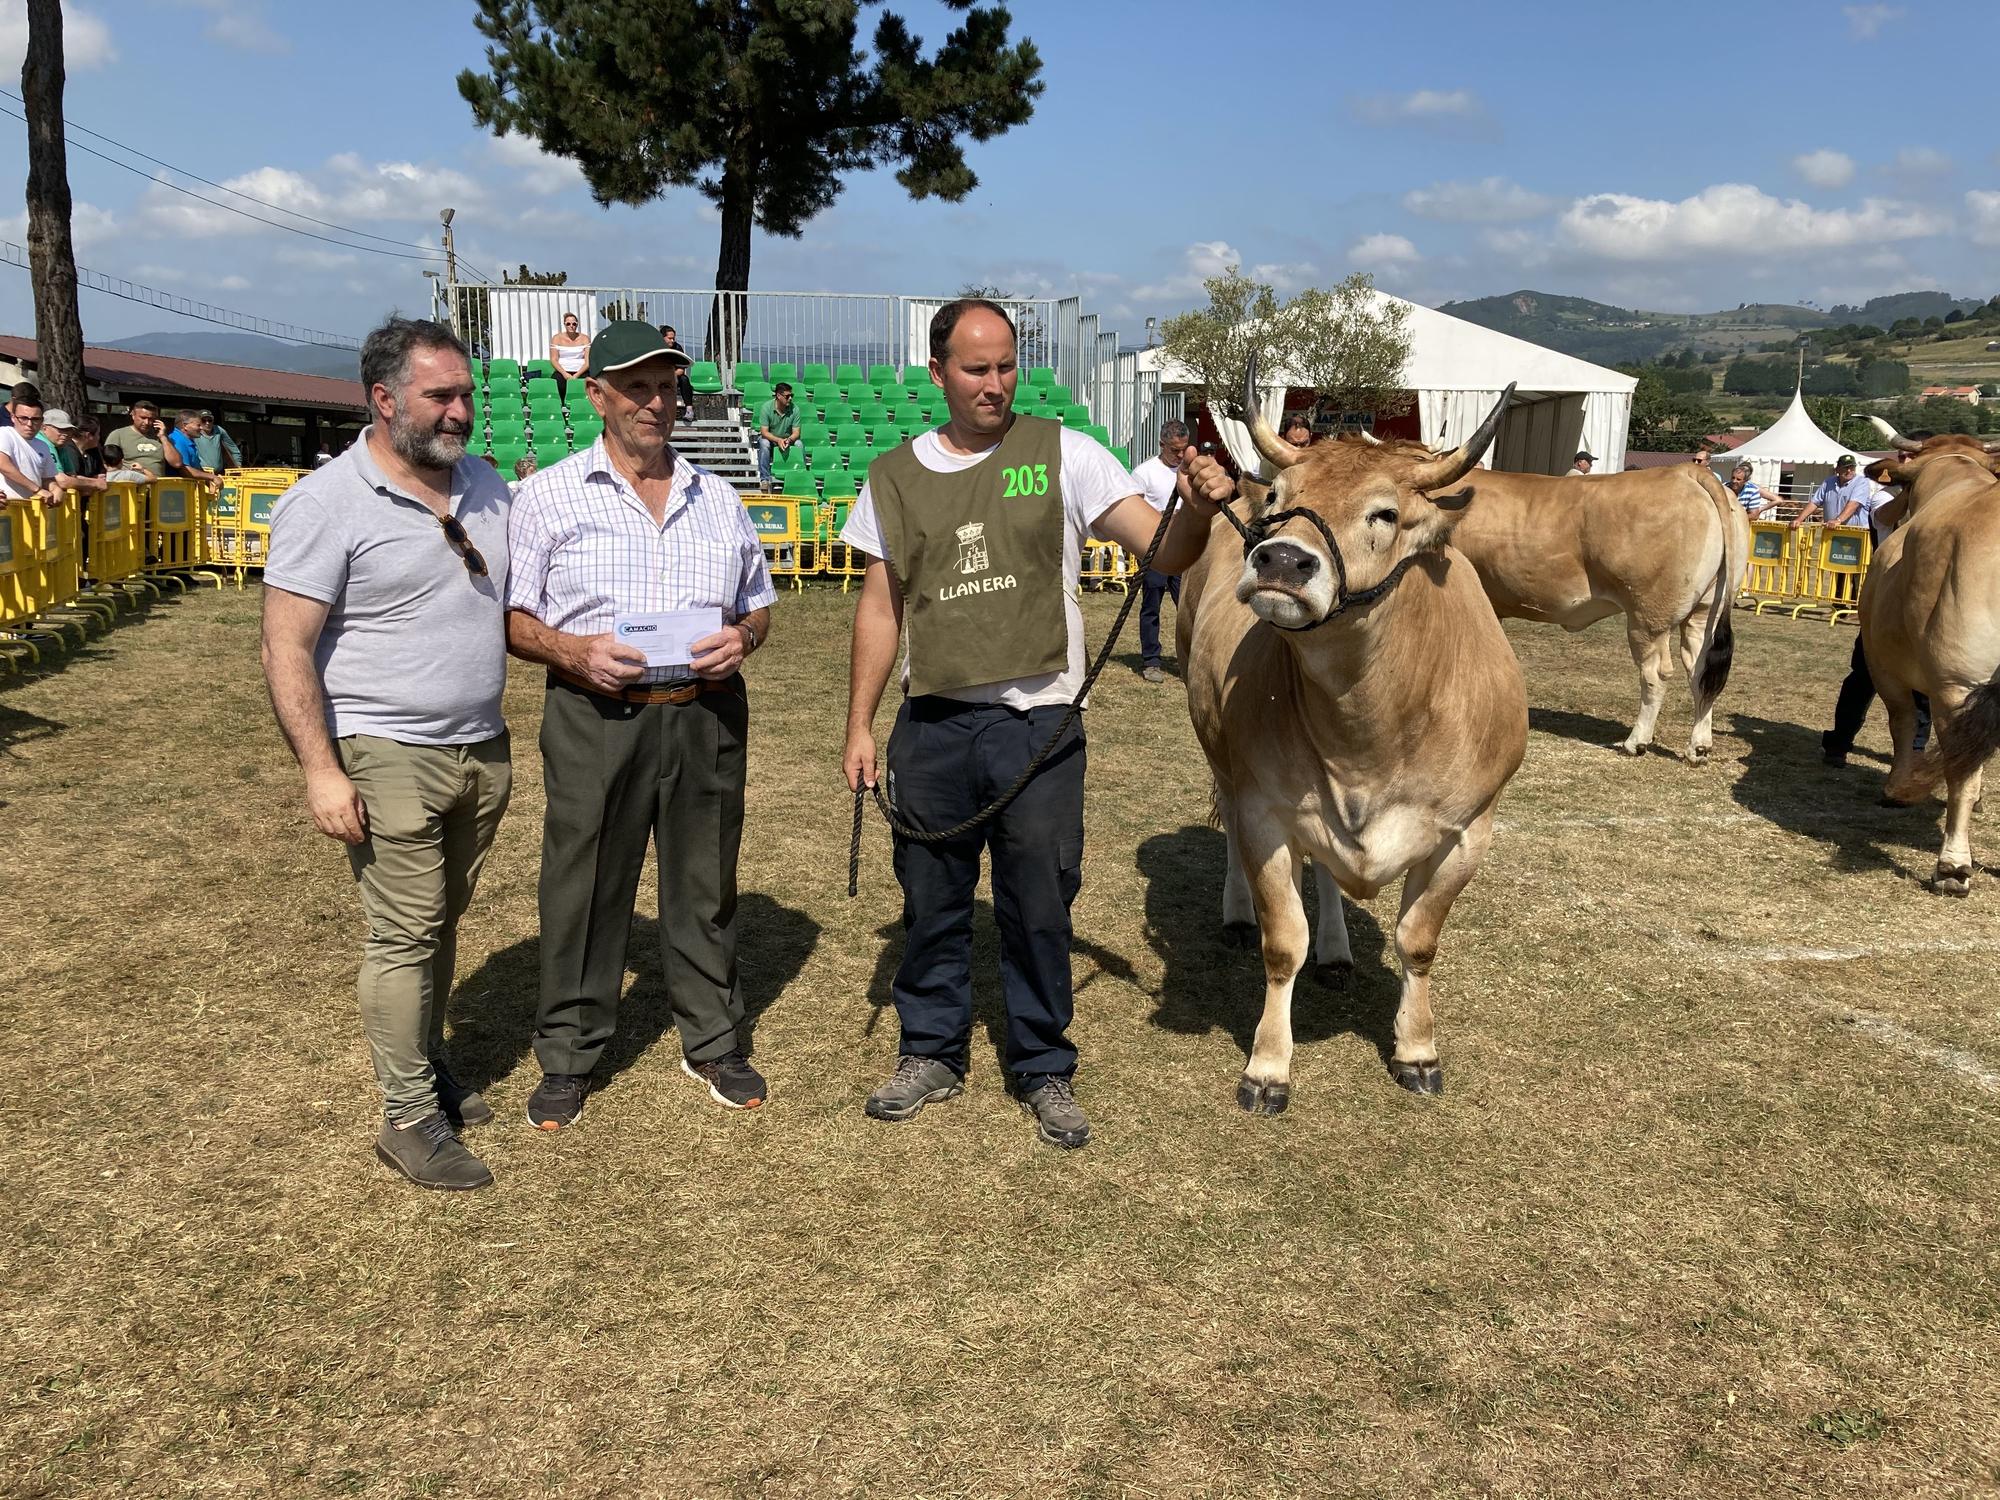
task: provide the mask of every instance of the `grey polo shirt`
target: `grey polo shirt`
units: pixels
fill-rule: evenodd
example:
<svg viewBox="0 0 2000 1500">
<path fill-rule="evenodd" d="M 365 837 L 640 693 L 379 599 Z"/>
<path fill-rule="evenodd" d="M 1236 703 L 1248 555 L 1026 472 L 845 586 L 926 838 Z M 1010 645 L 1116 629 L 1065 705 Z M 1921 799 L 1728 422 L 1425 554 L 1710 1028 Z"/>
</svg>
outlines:
<svg viewBox="0 0 2000 1500">
<path fill-rule="evenodd" d="M 329 613 L 314 653 L 334 737 L 363 734 L 423 745 L 466 745 L 502 733 L 501 701 L 506 671 L 504 600 L 508 558 L 507 525 L 511 493 L 491 464 L 468 454 L 452 470 L 450 508 L 488 564 L 488 577 L 473 576 L 427 506 L 387 480 L 369 453 L 370 428 L 333 461 L 302 479 L 273 507 L 266 584 L 328 605 Z"/>
</svg>

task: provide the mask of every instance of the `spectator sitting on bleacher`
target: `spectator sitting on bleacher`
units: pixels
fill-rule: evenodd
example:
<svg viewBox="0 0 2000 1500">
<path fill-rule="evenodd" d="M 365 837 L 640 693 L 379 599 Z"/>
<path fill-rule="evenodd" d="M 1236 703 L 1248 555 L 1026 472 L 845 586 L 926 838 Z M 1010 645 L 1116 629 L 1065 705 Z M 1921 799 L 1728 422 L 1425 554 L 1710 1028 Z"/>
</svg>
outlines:
<svg viewBox="0 0 2000 1500">
<path fill-rule="evenodd" d="M 197 414 L 199 419 L 193 437 L 201 468 L 217 472 L 226 467 L 239 468 L 244 466 L 242 452 L 229 433 L 218 425 L 214 413 L 204 409 Z"/>
<path fill-rule="evenodd" d="M 794 404 L 793 389 L 789 383 L 780 381 L 773 389 L 773 397 L 761 406 L 757 415 L 757 456 L 760 479 L 766 492 L 774 489 L 773 452 L 786 452 L 799 441 L 800 415 Z"/>
<path fill-rule="evenodd" d="M 150 478 L 164 478 L 169 470 L 180 471 L 184 466 L 177 448 L 169 441 L 163 429 L 158 404 L 148 399 L 139 399 L 130 405 L 128 425 L 111 432 L 105 442 L 119 446 L 127 464 L 146 471 Z"/>
<path fill-rule="evenodd" d="M 49 446 L 35 440 L 42 427 L 43 405 L 39 388 L 29 381 L 13 386 L 7 404 L 8 424 L 0 429 L 0 504 L 57 498 L 59 473 Z"/>
<path fill-rule="evenodd" d="M 104 461 L 107 467 L 103 477 L 107 483 L 145 483 L 153 477 L 144 470 L 132 467 L 125 463 L 123 453 L 116 444 L 106 443 L 102 450 Z"/>
<path fill-rule="evenodd" d="M 687 368 L 682 367 L 677 374 L 678 420 L 692 421 L 694 417 L 692 384 Z M 671 325 L 661 325 L 662 342 L 669 348 L 682 349 L 675 328 Z"/>
<path fill-rule="evenodd" d="M 549 360 L 554 369 L 559 398 L 567 402 L 568 381 L 582 377 L 588 361 L 589 339 L 580 333 L 580 320 L 576 313 L 564 313 L 561 332 L 550 337 Z"/>
</svg>

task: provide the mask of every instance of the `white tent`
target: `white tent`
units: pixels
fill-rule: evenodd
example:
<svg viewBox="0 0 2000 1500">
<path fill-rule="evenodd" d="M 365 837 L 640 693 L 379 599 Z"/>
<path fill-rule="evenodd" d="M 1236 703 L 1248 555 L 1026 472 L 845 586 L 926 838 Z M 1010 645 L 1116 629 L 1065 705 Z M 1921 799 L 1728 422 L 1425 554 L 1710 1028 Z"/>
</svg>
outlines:
<svg viewBox="0 0 2000 1500">
<path fill-rule="evenodd" d="M 1588 450 L 1597 458 L 1597 472 L 1618 472 L 1624 465 L 1635 378 L 1377 291 L 1379 302 L 1405 307 L 1411 350 L 1403 372 L 1403 386 L 1415 394 L 1421 441 L 1433 447 L 1456 446 L 1473 432 L 1511 381 L 1518 387 L 1486 464 L 1503 470 L 1557 474 L 1567 471 L 1577 450 Z M 1253 472 L 1259 467 L 1245 427 L 1210 409 L 1237 465 Z M 1154 348 L 1141 356 L 1140 370 L 1158 370 L 1164 385 L 1195 385 L 1192 374 Z M 1289 383 L 1282 371 L 1263 372 L 1262 409 L 1275 424 Z"/>
<path fill-rule="evenodd" d="M 1809 491 L 1831 472 L 1840 457 L 1854 453 L 1820 430 L 1807 412 L 1798 391 L 1784 414 L 1768 429 L 1730 451 L 1714 455 L 1710 465 L 1725 478 L 1738 463 L 1750 463 L 1752 478 L 1762 490 L 1775 493 L 1782 469 L 1793 470 L 1795 491 Z"/>
</svg>

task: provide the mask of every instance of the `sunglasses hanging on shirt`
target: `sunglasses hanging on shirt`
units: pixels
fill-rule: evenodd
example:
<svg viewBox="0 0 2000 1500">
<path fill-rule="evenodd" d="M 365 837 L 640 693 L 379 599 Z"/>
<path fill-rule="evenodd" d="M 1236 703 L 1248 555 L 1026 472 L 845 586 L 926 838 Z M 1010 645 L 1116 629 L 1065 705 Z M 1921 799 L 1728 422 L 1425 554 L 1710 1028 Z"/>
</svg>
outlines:
<svg viewBox="0 0 2000 1500">
<path fill-rule="evenodd" d="M 462 525 L 454 515 L 446 514 L 438 518 L 442 529 L 452 547 L 459 553 L 469 573 L 476 577 L 488 577 L 488 567 L 482 555 L 473 543 Z"/>
</svg>

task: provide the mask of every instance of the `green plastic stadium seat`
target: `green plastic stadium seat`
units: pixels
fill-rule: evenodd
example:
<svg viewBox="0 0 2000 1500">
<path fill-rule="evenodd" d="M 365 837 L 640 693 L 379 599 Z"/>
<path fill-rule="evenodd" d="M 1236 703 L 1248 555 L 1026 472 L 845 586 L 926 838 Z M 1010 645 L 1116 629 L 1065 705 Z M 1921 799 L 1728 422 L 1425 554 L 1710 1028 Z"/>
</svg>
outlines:
<svg viewBox="0 0 2000 1500">
<path fill-rule="evenodd" d="M 758 409 L 764 403 L 772 399 L 773 389 L 770 385 L 759 382 L 754 382 L 744 386 L 741 393 L 743 406 L 747 409 L 753 419 Z"/>
<path fill-rule="evenodd" d="M 571 383 L 565 402 L 568 409 L 573 415 L 594 415 L 594 408 L 581 381 L 576 381 Z"/>
<path fill-rule="evenodd" d="M 733 382 L 738 389 L 742 388 L 745 382 L 766 383 L 764 367 L 761 363 L 739 360 L 734 364 Z"/>
<path fill-rule="evenodd" d="M 893 386 L 900 383 L 897 371 L 892 365 L 877 363 L 868 368 L 867 383 L 874 387 Z"/>
<path fill-rule="evenodd" d="M 539 378 L 554 381 L 556 374 L 554 366 L 546 359 L 527 360 L 523 365 L 523 371 L 531 380 Z"/>
<path fill-rule="evenodd" d="M 858 424 L 850 423 L 841 425 L 834 429 L 833 438 L 835 444 L 842 449 L 868 446 L 866 428 Z"/>
<path fill-rule="evenodd" d="M 720 393 L 723 387 L 718 365 L 715 361 L 696 361 L 688 372 L 692 390 L 698 393 Z"/>
<path fill-rule="evenodd" d="M 513 465 L 529 451 L 525 444 L 510 443 L 508 444 L 495 444 L 490 451 L 498 465 L 504 478 L 511 480 Z"/>
<path fill-rule="evenodd" d="M 1121 467 L 1129 471 L 1131 467 L 1131 462 L 1128 448 L 1123 445 L 1115 445 L 1109 450 L 1119 463 Z"/>
<path fill-rule="evenodd" d="M 1054 370 L 1049 367 L 1035 367 L 1026 371 L 1026 383 L 1038 387 L 1046 387 L 1054 384 Z"/>
<path fill-rule="evenodd" d="M 573 434 L 579 451 L 589 447 L 602 435 L 603 425 L 600 420 L 586 423 L 580 422 L 574 425 Z"/>
<path fill-rule="evenodd" d="M 802 422 L 800 428 L 801 445 L 808 450 L 829 445 L 831 440 L 831 429 L 823 423 Z"/>
<path fill-rule="evenodd" d="M 865 384 L 861 368 L 858 364 L 847 363 L 838 365 L 833 374 L 833 383 L 844 391 L 851 387 Z"/>
<path fill-rule="evenodd" d="M 859 408 L 856 419 L 860 425 L 870 428 L 889 423 L 892 419 L 888 409 L 879 403 Z"/>
<path fill-rule="evenodd" d="M 817 499 L 819 492 L 814 472 L 802 468 L 787 471 L 783 476 L 782 493 L 789 497 L 801 497 Z"/>
<path fill-rule="evenodd" d="M 851 405 L 844 402 L 837 402 L 821 409 L 821 419 L 824 424 L 832 428 L 853 424 L 856 420 L 855 409 Z"/>
<path fill-rule="evenodd" d="M 821 444 L 810 447 L 805 454 L 807 465 L 814 471 L 821 474 L 840 467 L 840 458 L 838 450 L 829 444 Z"/>
<path fill-rule="evenodd" d="M 1091 425 L 1081 429 L 1096 440 L 1099 444 L 1108 448 L 1110 444 L 1110 435 L 1108 427 L 1100 424 Z"/>
<path fill-rule="evenodd" d="M 910 365 L 904 369 L 901 383 L 907 388 L 921 390 L 936 389 L 927 365 Z"/>
<path fill-rule="evenodd" d="M 494 358 L 486 362 L 490 385 L 498 385 L 504 381 L 518 382 L 521 374 L 521 367 L 518 361 L 507 358 Z"/>
<path fill-rule="evenodd" d="M 804 464 L 804 450 L 796 444 L 786 449 L 773 448 L 771 461 L 774 472 L 799 468 Z"/>
<path fill-rule="evenodd" d="M 801 366 L 799 380 L 802 384 L 809 386 L 831 384 L 831 373 L 828 365 L 824 363 L 806 363 Z"/>
<path fill-rule="evenodd" d="M 1045 404 L 1059 409 L 1072 404 L 1072 393 L 1068 387 L 1058 384 L 1051 384 L 1043 388 Z"/>
<path fill-rule="evenodd" d="M 769 367 L 769 380 L 773 385 L 782 380 L 797 385 L 799 378 L 797 365 L 790 362 L 774 362 Z"/>
<path fill-rule="evenodd" d="M 1091 413 L 1086 405 L 1072 404 L 1062 410 L 1060 418 L 1066 426 L 1073 428 L 1083 428 L 1091 425 Z"/>
<path fill-rule="evenodd" d="M 528 381 L 525 392 L 525 399 L 530 406 L 543 403 L 560 405 L 563 399 L 553 380 L 537 380 Z"/>
</svg>

